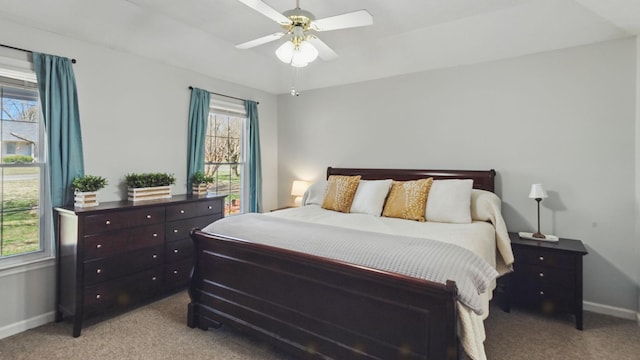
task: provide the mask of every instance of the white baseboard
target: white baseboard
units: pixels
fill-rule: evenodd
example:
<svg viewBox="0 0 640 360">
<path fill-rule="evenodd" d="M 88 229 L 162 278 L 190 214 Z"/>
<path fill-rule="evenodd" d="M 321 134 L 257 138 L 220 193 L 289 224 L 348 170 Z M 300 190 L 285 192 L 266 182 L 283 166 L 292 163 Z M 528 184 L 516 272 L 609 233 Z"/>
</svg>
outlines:
<svg viewBox="0 0 640 360">
<path fill-rule="evenodd" d="M 635 310 L 626 309 L 602 304 L 583 301 L 583 308 L 585 311 L 589 311 L 597 313 L 602 314 L 608 315 L 620 318 L 632 320 L 637 320 L 640 326 L 640 314 Z"/>
<path fill-rule="evenodd" d="M 54 321 L 55 319 L 55 312 L 50 312 L 41 315 L 12 324 L 5 326 L 0 328 L 0 339 L 8 337 L 25 331 Z"/>
</svg>

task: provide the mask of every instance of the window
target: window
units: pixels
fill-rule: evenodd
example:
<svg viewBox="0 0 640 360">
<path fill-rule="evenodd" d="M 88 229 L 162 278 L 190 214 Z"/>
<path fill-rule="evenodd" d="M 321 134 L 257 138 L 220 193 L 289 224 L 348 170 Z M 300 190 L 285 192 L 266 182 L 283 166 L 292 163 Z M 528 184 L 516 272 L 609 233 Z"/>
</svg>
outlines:
<svg viewBox="0 0 640 360">
<path fill-rule="evenodd" d="M 212 97 L 207 127 L 207 133 L 205 141 L 205 174 L 213 177 L 214 181 L 210 186 L 210 190 L 218 194 L 227 194 L 225 201 L 225 215 L 231 215 L 245 212 L 247 203 L 244 199 L 248 198 L 245 184 L 246 178 L 246 152 L 247 116 L 243 104 L 227 102 Z"/>
<path fill-rule="evenodd" d="M 0 155 L 2 160 L 0 164 L 0 268 L 20 264 L 43 257 L 48 257 L 51 253 L 51 242 L 44 241 L 51 221 L 46 219 L 44 202 L 46 165 L 44 153 L 44 127 L 41 114 L 36 78 L 26 54 L 11 55 L 7 58 L 5 53 L 0 53 L 0 126 L 1 140 Z"/>
</svg>

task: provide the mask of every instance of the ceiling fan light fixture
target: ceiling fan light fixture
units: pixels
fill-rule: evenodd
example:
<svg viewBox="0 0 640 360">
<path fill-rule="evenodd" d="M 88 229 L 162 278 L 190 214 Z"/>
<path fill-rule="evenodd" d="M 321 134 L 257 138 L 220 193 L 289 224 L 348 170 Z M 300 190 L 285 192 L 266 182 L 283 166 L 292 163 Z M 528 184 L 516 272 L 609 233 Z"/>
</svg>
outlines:
<svg viewBox="0 0 640 360">
<path fill-rule="evenodd" d="M 313 45 L 306 41 L 303 41 L 297 45 L 291 41 L 287 41 L 276 50 L 276 55 L 280 61 L 281 61 L 295 67 L 303 67 L 316 60 L 318 56 L 318 50 Z"/>
</svg>

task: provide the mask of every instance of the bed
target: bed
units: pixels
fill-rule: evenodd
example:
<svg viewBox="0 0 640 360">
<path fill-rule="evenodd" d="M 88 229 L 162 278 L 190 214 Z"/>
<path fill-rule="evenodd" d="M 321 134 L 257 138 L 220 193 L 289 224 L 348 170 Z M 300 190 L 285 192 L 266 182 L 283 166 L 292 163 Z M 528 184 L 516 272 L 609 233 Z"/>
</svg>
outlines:
<svg viewBox="0 0 640 360">
<path fill-rule="evenodd" d="M 472 359 L 484 359 L 482 320 L 487 314 L 461 303 L 461 293 L 468 293 L 466 284 L 448 279 L 430 280 L 375 266 L 321 253 L 307 252 L 295 247 L 281 246 L 279 242 L 259 241 L 264 239 L 279 240 L 287 238 L 291 244 L 306 244 L 307 238 L 347 238 L 362 234 L 373 244 L 389 236 L 376 230 L 351 228 L 354 217 L 344 221 L 345 228 L 313 223 L 322 218 L 346 219 L 351 214 L 335 214 L 310 205 L 299 209 L 292 209 L 265 215 L 251 214 L 254 226 L 244 224 L 235 232 L 225 232 L 221 226 L 193 230 L 191 234 L 194 244 L 194 265 L 189 284 L 188 327 L 217 328 L 224 324 L 246 331 L 280 347 L 300 358 L 369 359 L 459 359 L 465 351 Z M 471 179 L 475 190 L 494 192 L 495 171 L 410 170 L 334 168 L 328 167 L 326 177 L 359 175 L 362 180 L 376 180 L 391 179 L 403 181 L 431 178 L 438 180 L 451 179 Z M 497 216 L 473 222 L 473 226 L 491 230 L 493 261 L 489 253 L 487 262 L 497 275 L 507 272 L 513 260 L 505 225 L 497 208 Z M 493 277 L 490 285 L 485 284 L 481 298 L 482 307 L 486 309 L 495 281 Z M 393 239 L 412 241 L 412 231 Z M 304 235 L 303 229 L 312 229 L 314 236 Z M 245 236 L 245 230 L 261 233 L 259 237 L 254 234 Z M 392 219 L 396 223 L 409 221 Z M 371 227 L 366 222 L 359 227 Z M 290 242 L 298 237 L 302 241 Z"/>
</svg>

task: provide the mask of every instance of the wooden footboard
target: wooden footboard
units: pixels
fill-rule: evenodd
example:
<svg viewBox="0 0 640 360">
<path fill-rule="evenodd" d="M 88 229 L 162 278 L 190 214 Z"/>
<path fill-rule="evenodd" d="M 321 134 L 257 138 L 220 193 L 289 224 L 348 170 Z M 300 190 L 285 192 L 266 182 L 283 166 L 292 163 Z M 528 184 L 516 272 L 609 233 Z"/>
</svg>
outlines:
<svg viewBox="0 0 640 360">
<path fill-rule="evenodd" d="M 195 264 L 189 288 L 188 326 L 206 329 L 226 324 L 257 335 L 302 358 L 367 359 L 457 359 L 459 354 L 457 334 L 456 287 L 453 281 L 445 285 L 323 258 L 210 234 L 195 230 L 191 234 L 195 247 Z"/>
</svg>

